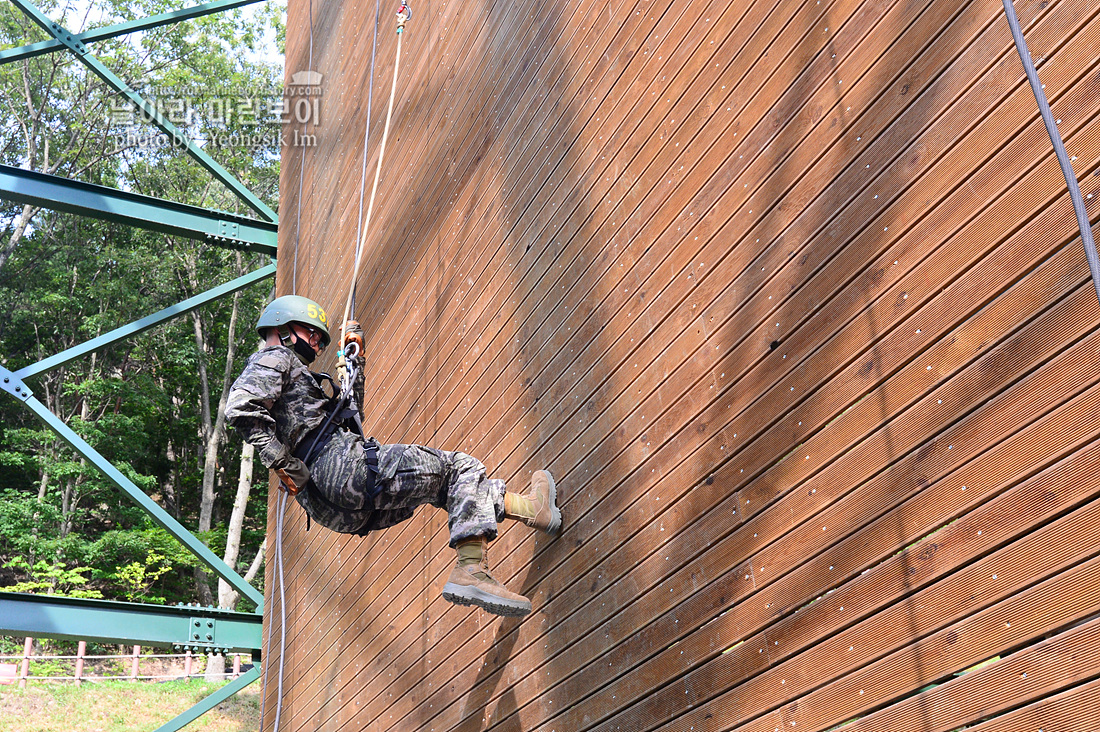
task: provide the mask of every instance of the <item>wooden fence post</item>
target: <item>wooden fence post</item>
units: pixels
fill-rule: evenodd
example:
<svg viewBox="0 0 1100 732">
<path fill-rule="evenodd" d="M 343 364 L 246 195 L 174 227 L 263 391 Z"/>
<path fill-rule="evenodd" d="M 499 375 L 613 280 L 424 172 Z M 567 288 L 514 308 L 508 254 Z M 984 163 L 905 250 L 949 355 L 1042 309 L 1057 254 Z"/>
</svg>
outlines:
<svg viewBox="0 0 1100 732">
<path fill-rule="evenodd" d="M 187 649 L 185 659 L 185 676 L 189 681 L 192 673 L 192 652 Z"/>
<path fill-rule="evenodd" d="M 75 680 L 78 685 L 81 683 L 84 664 L 84 658 L 86 650 L 86 641 L 79 641 L 76 665 Z"/>
<path fill-rule="evenodd" d="M 140 645 L 134 645 L 133 650 L 130 678 L 136 680 L 138 676 L 140 652 Z"/>
<path fill-rule="evenodd" d="M 235 654 L 233 662 L 233 671 L 232 678 L 235 679 L 239 677 L 240 675 L 241 658 L 239 654 Z"/>
<path fill-rule="evenodd" d="M 19 688 L 26 688 L 27 682 L 27 678 L 29 675 L 29 662 L 33 649 L 33 637 L 25 637 L 23 657 L 21 664 L 21 669 L 19 679 Z"/>
</svg>

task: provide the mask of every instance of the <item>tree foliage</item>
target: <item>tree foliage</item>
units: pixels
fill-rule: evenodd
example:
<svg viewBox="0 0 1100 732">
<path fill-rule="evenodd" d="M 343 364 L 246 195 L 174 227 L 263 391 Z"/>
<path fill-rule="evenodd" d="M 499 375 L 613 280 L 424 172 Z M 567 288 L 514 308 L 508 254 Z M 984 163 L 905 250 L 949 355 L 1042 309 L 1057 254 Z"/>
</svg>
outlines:
<svg viewBox="0 0 1100 732">
<path fill-rule="evenodd" d="M 201 511 L 204 466 L 213 483 L 209 529 L 199 536 L 217 552 L 224 547 L 241 458 L 241 441 L 214 428 L 228 354 L 236 350 L 238 362 L 227 365 L 234 374 L 257 341 L 250 327 L 271 290 L 262 284 L 29 380 L 36 397 L 187 527 L 197 528 Z M 109 599 L 184 602 L 211 596 L 210 578 L 195 573 L 196 560 L 121 492 L 14 399 L 0 401 L 0 588 L 60 593 L 99 593 Z M 262 266 L 267 259 L 128 227 L 0 201 L 0 363 L 14 371 Z M 269 108 L 281 93 L 282 67 L 259 55 L 284 33 L 277 3 L 256 12 L 236 10 L 93 44 L 90 50 L 126 82 L 143 93 L 223 166 L 274 208 L 278 197 L 278 122 Z M 194 205 L 247 214 L 249 209 L 187 154 L 169 144 L 116 94 L 68 53 L 53 53 L 0 67 L 0 162 Z M 97 0 L 79 4 L 40 3 L 44 12 L 76 31 L 179 8 L 163 0 Z M 260 549 L 264 535 L 265 474 L 258 475 L 244 522 L 240 555 L 241 573 Z M 10 3 L 0 5 L 0 44 L 8 48 L 45 39 L 46 35 Z M 211 469 L 206 447 L 215 441 Z M 235 310 L 240 324 L 230 329 Z"/>
</svg>

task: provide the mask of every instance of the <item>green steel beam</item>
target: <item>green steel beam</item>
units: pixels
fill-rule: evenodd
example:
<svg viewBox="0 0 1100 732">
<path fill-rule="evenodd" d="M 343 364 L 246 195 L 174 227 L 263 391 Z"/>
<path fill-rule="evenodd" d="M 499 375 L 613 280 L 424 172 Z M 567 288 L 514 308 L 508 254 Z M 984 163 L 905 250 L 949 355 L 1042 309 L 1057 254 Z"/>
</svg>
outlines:
<svg viewBox="0 0 1100 732">
<path fill-rule="evenodd" d="M 78 34 L 72 34 L 72 40 L 85 44 L 120 36 L 133 32 L 142 31 L 185 20 L 258 2 L 262 0 L 218 0 L 214 2 L 209 2 L 183 9 L 159 14 L 140 19 L 89 30 Z M 0 65 L 49 53 L 67 47 L 60 41 L 55 38 L 48 40 L 0 51 Z"/>
<path fill-rule="evenodd" d="M 116 342 L 144 332 L 166 321 L 195 309 L 207 303 L 245 288 L 257 282 L 273 277 L 276 272 L 276 264 L 269 265 L 139 320 L 111 331 L 96 338 L 14 372 L 14 376 L 19 379 L 25 379 L 57 367 Z"/>
<path fill-rule="evenodd" d="M 0 164 L 0 197 L 20 203 L 121 223 L 168 234 L 207 241 L 215 245 L 274 255 L 277 249 L 277 224 L 133 193 Z"/>
<path fill-rule="evenodd" d="M 253 209 L 268 221 L 277 221 L 276 213 L 230 173 L 193 142 L 158 110 L 97 59 L 77 37 L 58 23 L 52 21 L 33 3 L 26 0 L 10 0 L 21 10 L 73 53 L 75 57 L 110 86 L 121 93 L 143 112 L 147 119 L 172 138 L 174 144 L 184 147 L 193 158 Z"/>
<path fill-rule="evenodd" d="M 233 587 L 256 604 L 256 614 L 237 613 L 213 608 L 169 607 L 0 592 L 0 634 L 6 634 L 176 646 L 210 653 L 246 651 L 258 660 L 262 647 L 263 596 L 35 398 L 23 380 L 140 332 L 275 274 L 273 264 L 14 373 L 0 365 L 0 387 L 25 403 L 46 425 L 136 501 L 152 518 Z M 52 36 L 52 40 L 0 52 L 0 64 L 66 48 L 107 84 L 123 94 L 153 123 L 270 224 L 106 188 L 0 165 L 0 198 L 119 222 L 235 248 L 252 249 L 274 255 L 277 248 L 277 214 L 87 50 L 88 43 L 253 3 L 260 0 L 219 0 L 74 35 L 44 15 L 33 3 L 22 0 L 11 1 Z M 159 728 L 156 732 L 176 732 L 260 677 L 258 665 Z"/>
<path fill-rule="evenodd" d="M 206 697 L 186 711 L 159 728 L 154 732 L 175 732 L 250 684 L 259 678 L 260 671 L 258 665 L 254 667 L 230 683 Z"/>
<path fill-rule="evenodd" d="M 74 431 L 36 399 L 26 385 L 12 372 L 0 365 L 0 387 L 25 403 L 43 422 L 80 455 L 98 468 L 112 482 L 126 493 L 148 513 L 155 522 L 171 534 L 200 559 L 212 570 L 237 590 L 257 604 L 258 610 L 262 610 L 263 596 L 220 558 L 132 482 Z"/>
<path fill-rule="evenodd" d="M 0 592 L 0 635 L 40 637 L 68 640 L 90 640 L 107 643 L 171 646 L 203 653 L 250 653 L 257 658 L 262 648 L 262 615 L 213 608 L 189 606 L 166 606 L 33 594 Z"/>
</svg>

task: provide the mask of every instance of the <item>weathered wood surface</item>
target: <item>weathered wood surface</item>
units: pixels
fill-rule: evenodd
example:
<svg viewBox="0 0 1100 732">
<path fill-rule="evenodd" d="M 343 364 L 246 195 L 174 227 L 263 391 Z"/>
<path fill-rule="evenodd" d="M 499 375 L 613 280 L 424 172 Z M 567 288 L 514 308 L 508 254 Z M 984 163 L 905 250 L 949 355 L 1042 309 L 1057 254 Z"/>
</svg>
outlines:
<svg viewBox="0 0 1100 732">
<path fill-rule="evenodd" d="M 406 524 L 364 539 L 306 528 L 301 510 L 290 506 L 284 544 L 288 614 L 282 721 L 283 730 L 826 730 L 853 719 L 856 729 L 922 730 L 1088 729 L 1097 692 L 1100 528 L 1100 315 L 1066 192 L 997 0 L 905 2 L 864 0 L 741 3 L 616 0 L 598 7 L 534 0 L 505 4 L 420 1 L 406 32 L 395 113 L 355 305 L 371 342 L 365 422 L 378 439 L 469 451 L 519 490 L 533 470 L 549 465 L 559 479 L 567 531 L 554 541 L 508 525 L 489 552 L 497 577 L 534 600 L 532 616 L 507 621 L 445 603 L 438 594 L 452 565 L 444 514 L 425 508 Z M 315 147 L 284 146 L 279 284 L 343 311 L 355 250 L 374 4 L 313 0 L 312 68 L 323 74 L 320 122 L 286 131 L 317 135 Z M 1080 0 L 1025 0 L 1016 6 L 1086 196 L 1100 192 L 1100 8 Z M 369 196 L 395 55 L 394 8 L 382 7 L 367 176 Z M 309 3 L 294 0 L 288 9 L 287 76 L 310 67 Z M 272 725 L 276 684 L 266 684 L 266 725 Z M 264 666 L 272 682 L 277 650 Z"/>
</svg>

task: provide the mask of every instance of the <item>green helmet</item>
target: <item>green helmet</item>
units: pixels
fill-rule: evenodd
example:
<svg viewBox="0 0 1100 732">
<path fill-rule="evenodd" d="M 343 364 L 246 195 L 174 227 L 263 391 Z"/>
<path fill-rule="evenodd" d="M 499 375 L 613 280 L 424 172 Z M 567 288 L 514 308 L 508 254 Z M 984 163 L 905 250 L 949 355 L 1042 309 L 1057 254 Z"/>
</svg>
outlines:
<svg viewBox="0 0 1100 732">
<path fill-rule="evenodd" d="M 284 326 L 292 322 L 298 322 L 317 328 L 322 334 L 321 348 L 327 347 L 331 340 L 328 328 L 327 315 L 324 309 L 314 301 L 306 297 L 294 295 L 286 295 L 275 299 L 264 310 L 260 317 L 256 327 L 258 334 L 263 338 L 265 329 Z"/>
</svg>

